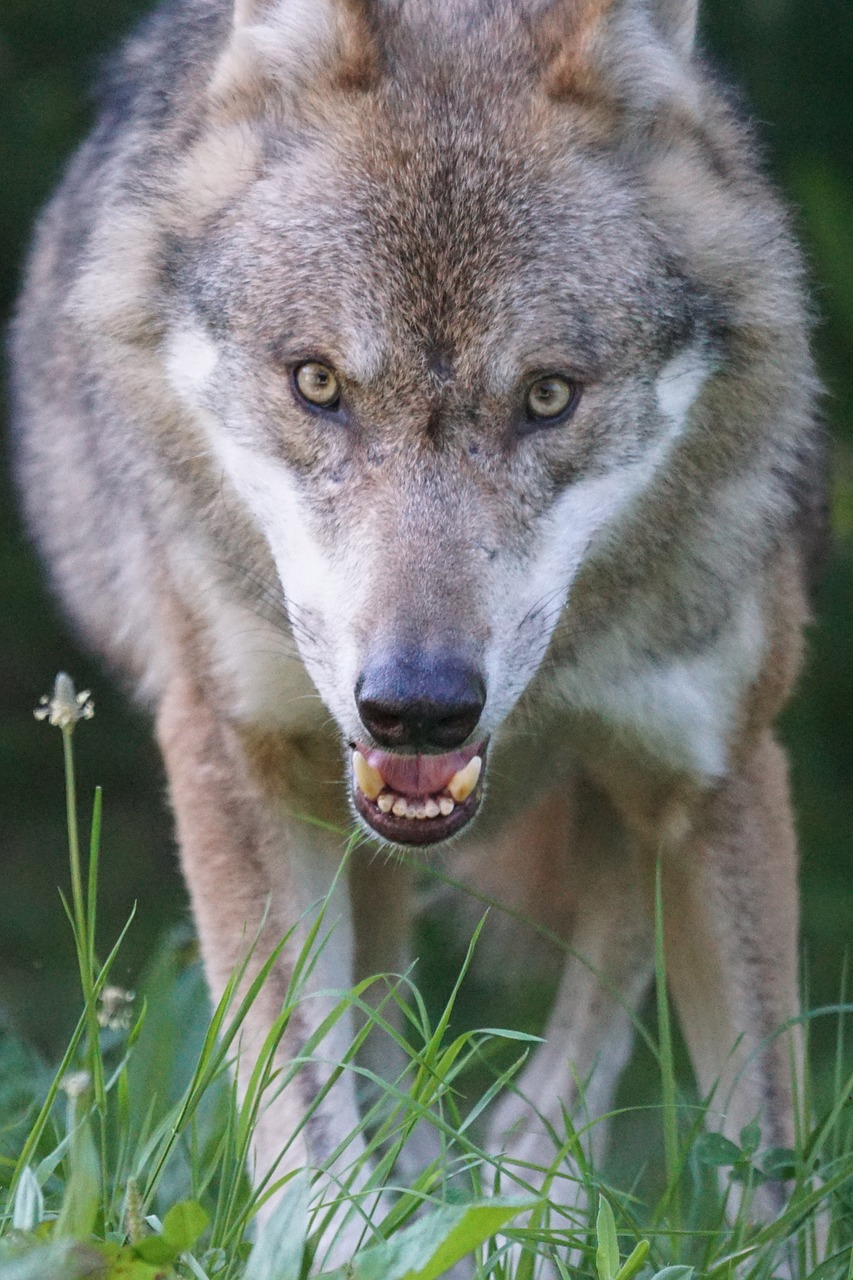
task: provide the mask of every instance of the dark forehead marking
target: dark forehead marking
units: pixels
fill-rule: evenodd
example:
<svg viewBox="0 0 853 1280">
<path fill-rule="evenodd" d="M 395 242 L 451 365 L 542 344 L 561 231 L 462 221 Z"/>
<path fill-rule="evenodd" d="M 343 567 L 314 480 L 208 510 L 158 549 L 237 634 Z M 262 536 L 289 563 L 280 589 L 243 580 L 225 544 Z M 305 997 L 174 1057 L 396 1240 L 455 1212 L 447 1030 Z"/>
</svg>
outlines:
<svg viewBox="0 0 853 1280">
<path fill-rule="evenodd" d="M 426 372 L 440 390 L 453 381 L 454 373 L 453 353 L 447 349 L 433 347 L 426 350 L 425 358 Z"/>
</svg>

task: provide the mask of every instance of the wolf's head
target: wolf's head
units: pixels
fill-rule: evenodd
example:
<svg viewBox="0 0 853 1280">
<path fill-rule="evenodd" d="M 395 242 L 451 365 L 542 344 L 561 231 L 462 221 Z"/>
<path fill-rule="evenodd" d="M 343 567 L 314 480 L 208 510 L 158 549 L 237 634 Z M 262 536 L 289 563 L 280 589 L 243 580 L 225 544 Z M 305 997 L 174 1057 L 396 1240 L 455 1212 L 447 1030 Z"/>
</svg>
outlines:
<svg viewBox="0 0 853 1280">
<path fill-rule="evenodd" d="M 709 428 L 701 406 L 726 358 L 725 334 L 755 272 L 761 196 L 742 190 L 734 126 L 693 65 L 694 0 L 565 0 L 493 4 L 478 0 L 381 4 L 368 0 L 237 0 L 232 28 L 207 91 L 204 119 L 182 164 L 184 198 L 200 212 L 173 274 L 177 300 L 168 343 L 171 379 L 201 418 L 211 450 L 272 551 L 303 660 L 352 752 L 355 806 L 372 829 L 395 843 L 428 844 L 456 833 L 477 811 L 487 746 L 559 640 L 554 632 L 582 575 L 642 534 L 644 505 L 668 503 L 672 457 Z M 676 500 L 702 506 L 696 489 Z"/>
</svg>

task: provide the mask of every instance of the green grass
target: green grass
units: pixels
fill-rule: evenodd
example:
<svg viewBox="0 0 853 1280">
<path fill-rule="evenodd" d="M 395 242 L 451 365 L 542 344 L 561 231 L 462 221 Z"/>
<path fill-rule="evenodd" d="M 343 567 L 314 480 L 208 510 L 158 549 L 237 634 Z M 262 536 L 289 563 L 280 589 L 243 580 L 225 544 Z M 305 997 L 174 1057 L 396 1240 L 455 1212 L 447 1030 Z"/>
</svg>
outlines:
<svg viewBox="0 0 853 1280">
<path fill-rule="evenodd" d="M 304 1055 L 315 1051 L 329 1026 L 354 1005 L 362 1014 L 362 1027 L 339 1070 L 357 1072 L 370 1095 L 360 1127 L 368 1153 L 351 1162 L 332 1194 L 311 1169 L 253 1189 L 245 1172 L 253 1125 L 265 1097 L 301 1069 L 296 1061 L 281 1079 L 272 1057 L 327 935 L 323 906 L 319 903 L 285 1002 L 243 1099 L 237 1097 L 230 1071 L 242 1022 L 274 956 L 239 1000 L 240 971 L 217 1008 L 209 1011 L 194 942 L 188 931 L 171 935 L 152 959 L 135 1000 L 109 981 L 123 934 L 102 961 L 96 947 L 101 799 L 96 794 L 87 858 L 80 843 L 72 738 L 76 716 L 70 713 L 61 726 L 66 767 L 71 896 L 63 899 L 76 946 L 81 992 L 79 1020 L 58 1069 L 50 1069 L 31 1048 L 0 1027 L 0 1280 L 169 1280 L 296 1280 L 321 1274 L 344 1280 L 432 1280 L 466 1257 L 473 1276 L 500 1280 L 534 1280 L 541 1256 L 552 1258 L 557 1275 L 612 1280 L 686 1280 L 695 1275 L 757 1280 L 776 1275 L 853 1280 L 853 1141 L 843 999 L 829 1012 L 838 1027 L 835 1059 L 819 1087 L 802 1081 L 797 1150 L 765 1149 L 758 1126 L 748 1126 L 737 1145 L 703 1128 L 706 1104 L 682 1096 L 665 992 L 665 958 L 658 928 L 658 1032 L 643 1031 L 659 1078 L 658 1099 L 644 1122 L 651 1151 L 645 1175 L 627 1167 L 596 1168 L 586 1159 L 583 1134 L 566 1114 L 550 1170 L 507 1168 L 479 1146 L 480 1122 L 502 1090 L 510 1088 L 536 1038 L 500 1029 L 454 1031 L 455 1016 L 477 943 L 477 930 L 448 997 L 433 1011 L 409 975 L 381 975 L 344 994 Z M 366 1035 L 394 1037 L 405 1051 L 406 1068 L 394 1082 L 380 1082 L 358 1063 L 358 1050 Z M 442 1155 L 408 1185 L 396 1174 L 398 1159 L 416 1123 L 436 1126 Z M 772 1223 L 755 1226 L 748 1211 L 753 1189 L 771 1174 L 791 1180 L 788 1206 Z M 362 1246 L 344 1270 L 324 1271 L 330 1233 L 346 1214 L 363 1222 Z M 584 1209 L 570 1214 L 550 1201 L 570 1154 L 585 1186 Z M 261 1228 L 253 1221 L 259 1205 L 275 1192 L 280 1202 Z M 377 1188 L 387 1188 L 382 1210 L 370 1215 Z M 379 983 L 380 999 L 366 1000 L 370 984 Z"/>
</svg>

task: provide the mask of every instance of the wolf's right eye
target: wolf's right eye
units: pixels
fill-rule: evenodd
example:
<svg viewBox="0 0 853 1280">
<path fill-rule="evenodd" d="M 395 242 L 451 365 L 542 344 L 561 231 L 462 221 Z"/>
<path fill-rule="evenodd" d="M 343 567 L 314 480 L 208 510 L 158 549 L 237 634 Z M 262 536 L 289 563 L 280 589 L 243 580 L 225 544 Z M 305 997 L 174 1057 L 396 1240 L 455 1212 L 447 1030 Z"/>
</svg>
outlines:
<svg viewBox="0 0 853 1280">
<path fill-rule="evenodd" d="M 526 405 L 529 418 L 533 421 L 546 421 L 562 418 L 577 403 L 578 391 L 577 385 L 560 375 L 551 375 L 537 379 L 528 390 Z"/>
<path fill-rule="evenodd" d="M 330 410 L 337 408 L 340 398 L 340 385 L 337 376 L 329 366 L 315 361 L 310 361 L 297 366 L 293 373 L 295 387 L 300 397 L 312 406 Z"/>
</svg>

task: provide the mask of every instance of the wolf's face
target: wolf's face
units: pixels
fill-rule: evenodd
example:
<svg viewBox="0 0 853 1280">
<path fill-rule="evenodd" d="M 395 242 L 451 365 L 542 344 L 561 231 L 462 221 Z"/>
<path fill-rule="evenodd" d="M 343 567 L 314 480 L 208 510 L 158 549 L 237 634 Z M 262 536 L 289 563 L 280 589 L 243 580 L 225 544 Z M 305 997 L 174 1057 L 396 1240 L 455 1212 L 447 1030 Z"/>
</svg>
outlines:
<svg viewBox="0 0 853 1280">
<path fill-rule="evenodd" d="M 371 828 L 391 841 L 424 845 L 453 835 L 474 815 L 483 789 L 485 750 L 544 659 L 578 573 L 655 481 L 710 367 L 700 304 L 645 215 L 625 171 L 586 143 L 562 107 L 542 101 L 506 113 L 489 95 L 461 103 L 414 93 L 369 95 L 359 109 L 269 148 L 259 174 L 182 259 L 181 309 L 169 342 L 172 377 L 201 414 L 212 450 L 271 548 L 302 658 L 352 752 L 354 804 Z"/>
</svg>

